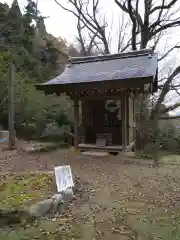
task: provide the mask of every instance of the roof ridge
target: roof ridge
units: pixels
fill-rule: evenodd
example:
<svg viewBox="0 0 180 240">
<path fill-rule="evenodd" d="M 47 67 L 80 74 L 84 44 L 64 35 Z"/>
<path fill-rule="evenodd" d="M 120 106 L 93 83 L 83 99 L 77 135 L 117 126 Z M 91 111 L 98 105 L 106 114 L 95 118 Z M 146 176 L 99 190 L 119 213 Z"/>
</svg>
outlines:
<svg viewBox="0 0 180 240">
<path fill-rule="evenodd" d="M 138 50 L 129 52 L 121 53 L 109 54 L 94 56 L 76 57 L 70 57 L 69 60 L 69 64 L 74 64 L 90 62 L 100 61 L 111 60 L 124 58 L 128 58 L 141 56 L 145 56 L 150 54 L 151 55 L 153 54 L 153 50 L 151 49 L 141 49 L 143 50 Z"/>
</svg>

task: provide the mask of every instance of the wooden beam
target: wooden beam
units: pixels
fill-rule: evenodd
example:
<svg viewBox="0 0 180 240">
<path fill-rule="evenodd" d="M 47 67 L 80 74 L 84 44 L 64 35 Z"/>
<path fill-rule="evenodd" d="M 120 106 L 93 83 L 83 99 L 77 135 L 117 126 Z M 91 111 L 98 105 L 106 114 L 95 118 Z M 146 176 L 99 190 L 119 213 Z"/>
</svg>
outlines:
<svg viewBox="0 0 180 240">
<path fill-rule="evenodd" d="M 133 104 L 134 106 L 134 102 L 133 98 L 129 97 L 128 101 L 129 101 L 128 107 L 129 107 L 128 111 L 129 119 L 128 123 L 129 131 L 129 144 L 135 141 L 134 138 L 134 108 Z"/>
<path fill-rule="evenodd" d="M 122 135 L 122 151 L 125 152 L 126 152 L 127 142 L 127 113 L 126 109 L 127 111 L 126 107 L 127 103 L 126 105 L 126 99 L 125 97 L 121 99 L 121 119 Z"/>
<path fill-rule="evenodd" d="M 69 84 L 65 84 L 45 85 L 36 85 L 37 90 L 42 90 L 47 94 L 51 94 L 55 93 L 55 94 L 59 95 L 62 93 L 66 93 L 70 96 L 75 94 L 79 95 L 79 93 L 89 91 L 87 92 L 92 92 L 101 91 L 99 92 L 105 91 L 110 92 L 114 89 L 118 90 L 119 88 L 120 92 L 124 89 L 129 91 L 136 92 L 140 93 L 140 92 L 144 93 L 144 84 L 148 84 L 152 82 L 152 77 L 147 77 L 149 78 L 138 78 L 122 80 L 114 80 L 89 82 L 73 83 Z M 148 94 L 149 93 L 149 89 L 147 89 Z"/>
<path fill-rule="evenodd" d="M 123 80 L 121 79 L 122 80 L 115 79 L 117 80 L 108 80 L 100 81 L 88 82 L 74 83 L 76 82 L 65 84 L 45 85 L 36 85 L 37 90 L 42 90 L 46 92 L 46 91 L 50 93 L 60 93 L 72 91 L 72 92 L 76 92 L 83 91 L 86 89 L 90 90 L 97 89 L 103 90 L 108 89 L 115 88 L 115 89 L 119 88 L 132 89 L 130 88 L 137 89 L 141 89 L 142 92 L 144 92 L 144 84 L 147 84 L 152 82 L 153 81 L 152 77 L 142 78 L 144 77 L 140 78 L 135 78 Z"/>
<path fill-rule="evenodd" d="M 79 102 L 78 100 L 74 100 L 74 146 L 77 147 L 78 147 L 79 141 L 79 130 L 78 132 L 79 128 Z"/>
<path fill-rule="evenodd" d="M 90 94 L 86 96 L 76 95 L 74 93 L 71 95 L 68 96 L 73 100 L 77 99 L 81 101 L 84 100 L 110 100 L 108 99 L 114 100 L 118 100 L 120 99 L 119 94 L 121 94 L 121 96 L 122 98 L 126 96 L 128 97 L 132 95 L 132 93 L 128 92 L 129 91 L 126 91 L 122 92 L 117 94 L 117 93 L 113 95 L 111 94 L 102 94 L 104 95 L 98 94 L 99 95 L 94 94 Z M 135 92 L 133 95 L 136 95 Z M 137 94 L 139 94 L 138 92 Z"/>
</svg>

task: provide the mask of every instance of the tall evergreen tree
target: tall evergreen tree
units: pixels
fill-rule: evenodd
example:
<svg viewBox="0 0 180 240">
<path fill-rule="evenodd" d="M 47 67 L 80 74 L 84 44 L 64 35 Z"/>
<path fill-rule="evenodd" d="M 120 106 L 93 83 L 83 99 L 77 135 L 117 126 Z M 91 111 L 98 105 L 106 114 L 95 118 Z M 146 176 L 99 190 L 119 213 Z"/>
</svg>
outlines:
<svg viewBox="0 0 180 240">
<path fill-rule="evenodd" d="M 17 1 L 18 0 L 14 0 L 12 4 L 10 9 L 9 10 L 7 15 L 6 16 L 8 25 L 7 23 L 7 25 L 5 33 L 6 35 L 6 39 L 5 37 L 6 42 L 6 46 L 9 47 L 19 44 L 22 44 L 23 28 L 22 20 L 22 16 L 19 5 Z"/>
</svg>

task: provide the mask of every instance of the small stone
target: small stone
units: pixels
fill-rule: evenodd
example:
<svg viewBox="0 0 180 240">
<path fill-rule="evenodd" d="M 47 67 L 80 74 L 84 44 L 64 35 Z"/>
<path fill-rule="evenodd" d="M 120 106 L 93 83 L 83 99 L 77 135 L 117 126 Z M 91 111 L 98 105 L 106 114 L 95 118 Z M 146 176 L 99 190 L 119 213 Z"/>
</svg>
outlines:
<svg viewBox="0 0 180 240">
<path fill-rule="evenodd" d="M 53 198 L 54 204 L 59 204 L 64 202 L 63 197 L 64 196 L 60 193 L 58 194 L 53 195 L 52 200 Z"/>
<path fill-rule="evenodd" d="M 112 228 L 112 232 L 115 233 L 120 233 L 121 231 L 120 230 L 116 228 Z"/>
<path fill-rule="evenodd" d="M 60 194 L 56 194 L 52 197 L 53 203 L 53 208 L 55 212 L 58 211 L 58 207 L 61 206 L 59 205 L 64 203 L 63 196 L 63 195 L 59 193 Z"/>
<path fill-rule="evenodd" d="M 29 208 L 29 213 L 31 216 L 40 217 L 44 216 L 47 213 L 51 210 L 52 210 L 53 206 L 53 199 L 47 199 L 43 201 L 33 205 Z"/>
<path fill-rule="evenodd" d="M 28 153 L 32 153 L 36 152 L 36 148 L 34 147 L 29 147 L 25 148 L 25 151 Z"/>
<path fill-rule="evenodd" d="M 72 188 L 67 188 L 66 190 L 62 191 L 63 201 L 67 202 L 71 201 L 74 197 L 74 194 Z"/>
</svg>

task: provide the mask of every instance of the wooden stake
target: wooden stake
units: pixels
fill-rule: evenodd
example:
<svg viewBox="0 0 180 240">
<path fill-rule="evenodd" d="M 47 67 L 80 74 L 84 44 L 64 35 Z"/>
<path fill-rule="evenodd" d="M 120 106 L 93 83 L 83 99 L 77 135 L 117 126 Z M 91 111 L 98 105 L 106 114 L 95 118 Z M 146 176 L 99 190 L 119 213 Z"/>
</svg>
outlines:
<svg viewBox="0 0 180 240">
<path fill-rule="evenodd" d="M 13 64 L 10 64 L 9 73 L 8 91 L 8 97 L 9 105 L 8 109 L 9 125 L 9 150 L 12 150 L 15 144 L 15 107 L 15 85 L 15 68 Z"/>
</svg>

